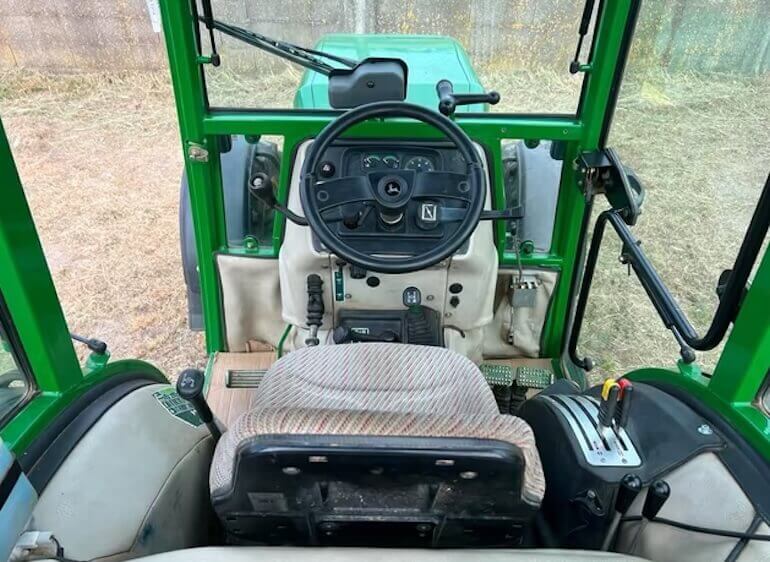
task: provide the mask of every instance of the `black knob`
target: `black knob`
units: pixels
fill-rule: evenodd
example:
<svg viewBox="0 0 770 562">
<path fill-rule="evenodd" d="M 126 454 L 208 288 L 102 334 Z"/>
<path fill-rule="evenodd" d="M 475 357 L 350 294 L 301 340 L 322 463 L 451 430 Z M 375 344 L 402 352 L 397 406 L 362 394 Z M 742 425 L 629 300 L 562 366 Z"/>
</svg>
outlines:
<svg viewBox="0 0 770 562">
<path fill-rule="evenodd" d="M 642 482 L 639 476 L 632 474 L 626 474 L 621 480 L 615 507 L 616 511 L 622 514 L 626 513 L 640 492 L 642 487 Z"/>
<path fill-rule="evenodd" d="M 658 480 L 652 483 L 648 490 L 642 510 L 643 517 L 649 520 L 654 519 L 670 496 L 670 487 L 666 481 Z"/>
<path fill-rule="evenodd" d="M 203 422 L 206 424 L 215 440 L 218 440 L 221 436 L 221 432 L 216 424 L 212 413 L 203 395 L 203 390 L 205 383 L 205 376 L 203 372 L 197 369 L 185 369 L 179 376 L 177 380 L 176 390 L 180 397 L 192 404 Z"/>
</svg>

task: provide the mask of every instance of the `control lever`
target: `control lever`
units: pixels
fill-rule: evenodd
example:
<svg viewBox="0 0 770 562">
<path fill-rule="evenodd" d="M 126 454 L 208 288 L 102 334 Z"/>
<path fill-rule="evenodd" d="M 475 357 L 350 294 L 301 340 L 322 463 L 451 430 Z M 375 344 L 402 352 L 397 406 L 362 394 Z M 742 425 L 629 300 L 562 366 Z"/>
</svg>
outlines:
<svg viewBox="0 0 770 562">
<path fill-rule="evenodd" d="M 309 328 L 309 335 L 304 343 L 309 346 L 316 346 L 320 343 L 317 335 L 322 323 L 325 310 L 323 299 L 323 281 L 319 275 L 315 274 L 310 274 L 307 278 L 307 292 L 308 296 L 307 311 L 307 324 Z"/>
<path fill-rule="evenodd" d="M 221 431 L 214 420 L 214 416 L 207 403 L 203 394 L 203 390 L 205 382 L 205 376 L 203 372 L 197 369 L 185 369 L 179 376 L 177 380 L 176 390 L 180 397 L 192 404 L 200 417 L 206 425 L 215 441 L 218 441 L 221 436 Z"/>
<path fill-rule="evenodd" d="M 620 391 L 620 385 L 613 379 L 607 379 L 604 383 L 601 391 L 598 420 L 601 426 L 607 428 L 611 427 L 613 419 L 617 410 Z"/>
<path fill-rule="evenodd" d="M 387 329 L 379 334 L 365 334 L 354 331 L 347 327 L 339 326 L 333 330 L 333 340 L 335 344 L 339 344 L 353 342 L 382 342 L 393 343 L 399 341 L 397 333 Z"/>
<path fill-rule="evenodd" d="M 283 214 L 287 219 L 300 226 L 308 226 L 308 222 L 305 218 L 294 213 L 276 199 L 274 192 L 274 186 L 272 181 L 268 175 L 262 172 L 258 172 L 251 180 L 249 186 L 249 193 L 268 207 Z"/>
<path fill-rule="evenodd" d="M 632 474 L 626 474 L 621 480 L 615 505 L 615 511 L 601 548 L 602 551 L 608 551 L 616 535 L 618 527 L 622 518 L 627 512 L 633 502 L 641 491 L 642 486 L 642 482 L 639 476 Z"/>
<path fill-rule="evenodd" d="M 642 510 L 642 517 L 648 520 L 653 520 L 661 510 L 663 506 L 670 496 L 670 486 L 666 481 L 660 480 L 656 480 L 649 487 Z"/>
<path fill-rule="evenodd" d="M 618 428 L 624 428 L 628 422 L 634 389 L 633 384 L 627 379 L 624 378 L 617 381 L 620 388 L 619 404 L 615 413 L 615 423 Z"/>
<path fill-rule="evenodd" d="M 444 79 L 437 82 L 436 89 L 439 99 L 439 112 L 446 116 L 450 116 L 454 114 L 458 105 L 467 105 L 479 103 L 487 103 L 493 105 L 497 104 L 500 100 L 500 95 L 495 91 L 491 91 L 486 93 L 464 94 L 457 94 L 453 92 L 453 84 L 448 80 Z"/>
</svg>

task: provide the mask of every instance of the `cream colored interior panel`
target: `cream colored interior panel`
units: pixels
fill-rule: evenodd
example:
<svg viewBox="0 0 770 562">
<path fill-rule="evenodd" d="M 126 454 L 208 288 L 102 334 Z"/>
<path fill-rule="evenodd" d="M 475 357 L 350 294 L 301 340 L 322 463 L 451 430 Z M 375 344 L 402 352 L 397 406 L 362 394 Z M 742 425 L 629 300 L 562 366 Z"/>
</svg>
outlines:
<svg viewBox="0 0 770 562">
<path fill-rule="evenodd" d="M 263 259 L 251 257 L 220 254 L 216 257 L 222 293 L 223 310 L 228 351 L 235 352 L 247 351 L 247 341 L 257 340 L 276 346 L 285 330 L 281 314 L 281 296 L 278 261 L 274 259 Z"/>
<path fill-rule="evenodd" d="M 538 357 L 540 353 L 541 335 L 559 273 L 549 270 L 523 269 L 524 277 L 534 277 L 538 283 L 535 306 L 511 309 L 508 293 L 512 276 L 518 276 L 518 271 L 501 273 L 497 278 L 497 286 L 495 292 L 495 312 L 493 322 L 486 326 L 483 355 L 488 358 L 501 357 Z M 508 343 L 508 334 L 512 334 L 512 343 Z"/>
<path fill-rule="evenodd" d="M 213 447 L 206 425 L 194 427 L 171 415 L 151 394 L 169 385 L 150 385 L 136 390 L 111 407 L 84 436 L 53 477 L 39 498 L 28 529 L 54 532 L 69 559 L 90 560 L 129 554 L 134 550 L 140 554 L 199 544 L 204 536 L 208 489 L 206 485 Z"/>
<path fill-rule="evenodd" d="M 751 503 L 730 473 L 714 453 L 704 453 L 695 458 L 665 477 L 671 488 L 671 495 L 658 515 L 665 518 L 703 527 L 740 532 L 745 532 L 749 527 L 756 513 Z M 697 562 L 723 561 L 737 543 L 737 539 L 690 532 L 663 524 L 646 522 L 625 523 L 621 528 L 617 544 L 618 550 L 660 562 Z M 742 562 L 756 562 L 770 560 L 770 542 L 751 541 L 738 560 Z M 640 515 L 646 491 L 639 495 L 627 515 Z"/>
</svg>

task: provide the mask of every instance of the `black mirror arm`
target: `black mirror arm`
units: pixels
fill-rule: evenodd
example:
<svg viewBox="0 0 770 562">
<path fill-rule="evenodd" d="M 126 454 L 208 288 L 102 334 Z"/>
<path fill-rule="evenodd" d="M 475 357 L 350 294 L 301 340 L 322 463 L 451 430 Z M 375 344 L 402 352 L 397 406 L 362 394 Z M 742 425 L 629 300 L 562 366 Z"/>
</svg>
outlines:
<svg viewBox="0 0 770 562">
<path fill-rule="evenodd" d="M 584 275 L 575 309 L 574 322 L 568 341 L 568 355 L 577 366 L 589 371 L 593 365 L 591 359 L 578 357 L 577 347 L 606 223 L 611 225 L 623 244 L 623 261 L 628 264 L 639 280 L 664 324 L 672 333 L 680 346 L 680 354 L 685 362 L 692 362 L 695 358 L 692 350 L 707 351 L 717 346 L 736 317 L 752 270 L 770 226 L 770 174 L 767 179 L 730 274 L 726 282 L 715 314 L 705 335 L 699 336 L 649 260 L 619 210 L 607 210 L 600 214 L 597 220 L 586 261 Z"/>
</svg>

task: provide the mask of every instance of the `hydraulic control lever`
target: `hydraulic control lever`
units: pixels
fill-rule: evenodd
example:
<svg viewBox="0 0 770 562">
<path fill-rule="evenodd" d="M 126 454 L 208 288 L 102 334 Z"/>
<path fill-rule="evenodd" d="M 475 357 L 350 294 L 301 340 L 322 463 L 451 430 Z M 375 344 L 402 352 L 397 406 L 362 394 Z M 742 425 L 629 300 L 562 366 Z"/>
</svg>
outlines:
<svg viewBox="0 0 770 562">
<path fill-rule="evenodd" d="M 177 380 L 176 390 L 180 397 L 192 404 L 200 417 L 208 428 L 215 441 L 218 441 L 221 436 L 221 432 L 214 419 L 213 414 L 207 403 L 203 394 L 203 390 L 205 382 L 205 376 L 203 372 L 197 369 L 185 369 L 179 376 Z"/>
<path fill-rule="evenodd" d="M 642 509 L 642 517 L 647 520 L 653 520 L 660 511 L 665 503 L 669 498 L 671 490 L 669 484 L 663 480 L 656 480 L 649 487 Z"/>
<path fill-rule="evenodd" d="M 325 308 L 323 298 L 323 281 L 319 275 L 312 274 L 307 276 L 307 292 L 308 296 L 307 313 L 307 323 L 309 330 L 309 336 L 305 339 L 305 344 L 309 346 L 315 346 L 319 345 L 318 331 L 322 324 Z"/>
<path fill-rule="evenodd" d="M 641 491 L 642 486 L 642 482 L 639 476 L 632 474 L 626 474 L 621 480 L 616 499 L 615 508 L 615 512 L 602 544 L 601 550 L 605 552 L 609 550 L 616 535 L 618 527 L 622 518 L 627 512 L 633 502 Z"/>
<path fill-rule="evenodd" d="M 497 104 L 500 100 L 500 95 L 495 91 L 491 91 L 486 93 L 466 94 L 457 94 L 453 92 L 453 85 L 449 80 L 443 79 L 437 83 L 436 89 L 439 99 L 439 112 L 446 116 L 450 116 L 454 114 L 457 106 L 481 103 L 487 103 L 493 105 Z"/>
</svg>

